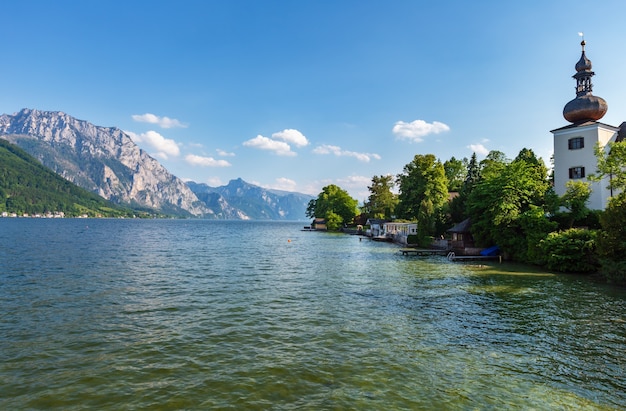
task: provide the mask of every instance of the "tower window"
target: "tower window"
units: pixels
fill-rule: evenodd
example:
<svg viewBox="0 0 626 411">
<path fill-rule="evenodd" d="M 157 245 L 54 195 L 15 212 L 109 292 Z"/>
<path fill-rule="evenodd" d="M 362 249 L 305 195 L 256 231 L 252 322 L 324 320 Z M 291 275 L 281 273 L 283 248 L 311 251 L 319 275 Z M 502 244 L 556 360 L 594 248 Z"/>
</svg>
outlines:
<svg viewBox="0 0 626 411">
<path fill-rule="evenodd" d="M 577 138 L 572 138 L 568 140 L 568 149 L 572 150 L 585 148 L 584 147 L 584 138 L 582 137 L 575 137 Z"/>
<path fill-rule="evenodd" d="M 573 167 L 569 169 L 569 178 L 572 179 L 580 179 L 585 177 L 585 167 Z"/>
</svg>

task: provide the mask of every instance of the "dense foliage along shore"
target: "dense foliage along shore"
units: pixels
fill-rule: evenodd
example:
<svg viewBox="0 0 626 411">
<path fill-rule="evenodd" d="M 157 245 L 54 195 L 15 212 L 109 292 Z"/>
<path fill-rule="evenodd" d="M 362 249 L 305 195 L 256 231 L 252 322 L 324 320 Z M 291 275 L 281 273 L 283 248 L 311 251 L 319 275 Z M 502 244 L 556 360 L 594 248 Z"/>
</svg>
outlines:
<svg viewBox="0 0 626 411">
<path fill-rule="evenodd" d="M 370 195 L 362 207 L 341 188 L 333 185 L 325 187 L 318 197 L 310 202 L 307 211 L 307 216 L 326 220 L 328 229 L 335 230 L 358 221 L 361 225 L 369 218 L 417 222 L 417 243 L 424 247 L 430 246 L 432 239 L 445 235 L 447 230 L 459 223 L 467 220 L 471 222 L 471 234 L 477 247 L 499 246 L 505 259 L 542 266 L 553 271 L 598 274 L 611 283 L 626 284 L 626 262 L 623 258 L 626 253 L 626 141 L 611 143 L 608 151 L 596 150 L 598 161 L 596 174 L 589 176 L 589 180 L 598 181 L 609 174 L 611 178 L 608 188 L 614 193 L 605 210 L 590 210 L 587 205 L 591 191 L 588 181 L 576 180 L 568 181 L 566 193 L 559 197 L 553 190 L 553 177 L 543 160 L 530 149 L 522 149 L 512 161 L 499 151 L 492 151 L 479 163 L 474 152 L 471 159 L 451 159 L 442 163 L 433 154 L 418 155 L 396 176 L 374 176 L 369 187 Z"/>
</svg>

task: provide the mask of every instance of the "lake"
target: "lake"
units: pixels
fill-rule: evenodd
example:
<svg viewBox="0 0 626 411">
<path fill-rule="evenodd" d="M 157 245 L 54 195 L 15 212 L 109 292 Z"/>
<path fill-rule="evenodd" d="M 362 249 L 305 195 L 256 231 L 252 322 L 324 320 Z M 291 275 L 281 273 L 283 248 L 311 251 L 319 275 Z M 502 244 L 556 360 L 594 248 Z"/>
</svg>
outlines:
<svg viewBox="0 0 626 411">
<path fill-rule="evenodd" d="M 348 235 L 300 231 L 304 223 L 194 220 L 12 219 L 0 219 L 0 409 L 95 409 L 372 410 L 417 409 L 433 410 L 506 409 L 605 410 L 626 409 L 626 290 L 593 283 L 584 277 L 544 273 L 508 265 L 451 263 L 443 257 L 410 257 L 399 255 L 397 246 Z"/>
</svg>

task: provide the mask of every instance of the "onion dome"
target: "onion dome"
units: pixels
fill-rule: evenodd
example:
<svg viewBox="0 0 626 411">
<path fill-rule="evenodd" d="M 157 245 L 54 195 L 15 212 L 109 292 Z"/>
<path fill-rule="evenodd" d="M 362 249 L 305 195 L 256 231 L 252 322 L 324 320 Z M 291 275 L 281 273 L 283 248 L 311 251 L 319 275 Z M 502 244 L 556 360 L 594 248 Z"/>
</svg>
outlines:
<svg viewBox="0 0 626 411">
<path fill-rule="evenodd" d="M 582 49 L 582 53 L 581 57 L 575 66 L 575 70 L 578 72 L 585 71 L 590 71 L 592 68 L 592 64 L 590 60 L 586 57 L 584 47 L 586 44 L 584 40 L 581 43 Z"/>
<path fill-rule="evenodd" d="M 572 123 L 579 123 L 587 121 L 596 121 L 602 118 L 608 110 L 608 106 L 605 100 L 600 97 L 592 95 L 592 86 L 591 77 L 596 74 L 591 70 L 592 64 L 585 54 L 585 41 L 581 41 L 582 53 L 581 57 L 575 66 L 577 73 L 572 77 L 577 80 L 576 91 L 576 98 L 567 103 L 564 108 L 563 113 L 564 118 Z"/>
</svg>

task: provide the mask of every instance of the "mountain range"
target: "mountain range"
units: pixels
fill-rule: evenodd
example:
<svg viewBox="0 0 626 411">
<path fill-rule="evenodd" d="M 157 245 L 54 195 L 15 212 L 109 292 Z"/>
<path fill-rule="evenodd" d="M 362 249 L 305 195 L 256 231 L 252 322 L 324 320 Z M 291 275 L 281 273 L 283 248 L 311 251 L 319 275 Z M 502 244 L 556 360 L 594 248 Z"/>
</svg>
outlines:
<svg viewBox="0 0 626 411">
<path fill-rule="evenodd" d="M 128 135 L 118 128 L 97 126 L 61 112 L 24 109 L 12 115 L 0 114 L 0 137 L 18 146 L 40 161 L 43 165 L 75 184 L 117 204 L 144 209 L 149 209 L 172 215 L 220 219 L 248 219 L 301 220 L 306 218 L 305 213 L 308 203 L 314 197 L 309 195 L 265 189 L 236 178 L 223 187 L 213 187 L 193 182 L 185 182 L 172 174 L 155 159 L 136 145 Z"/>
</svg>

